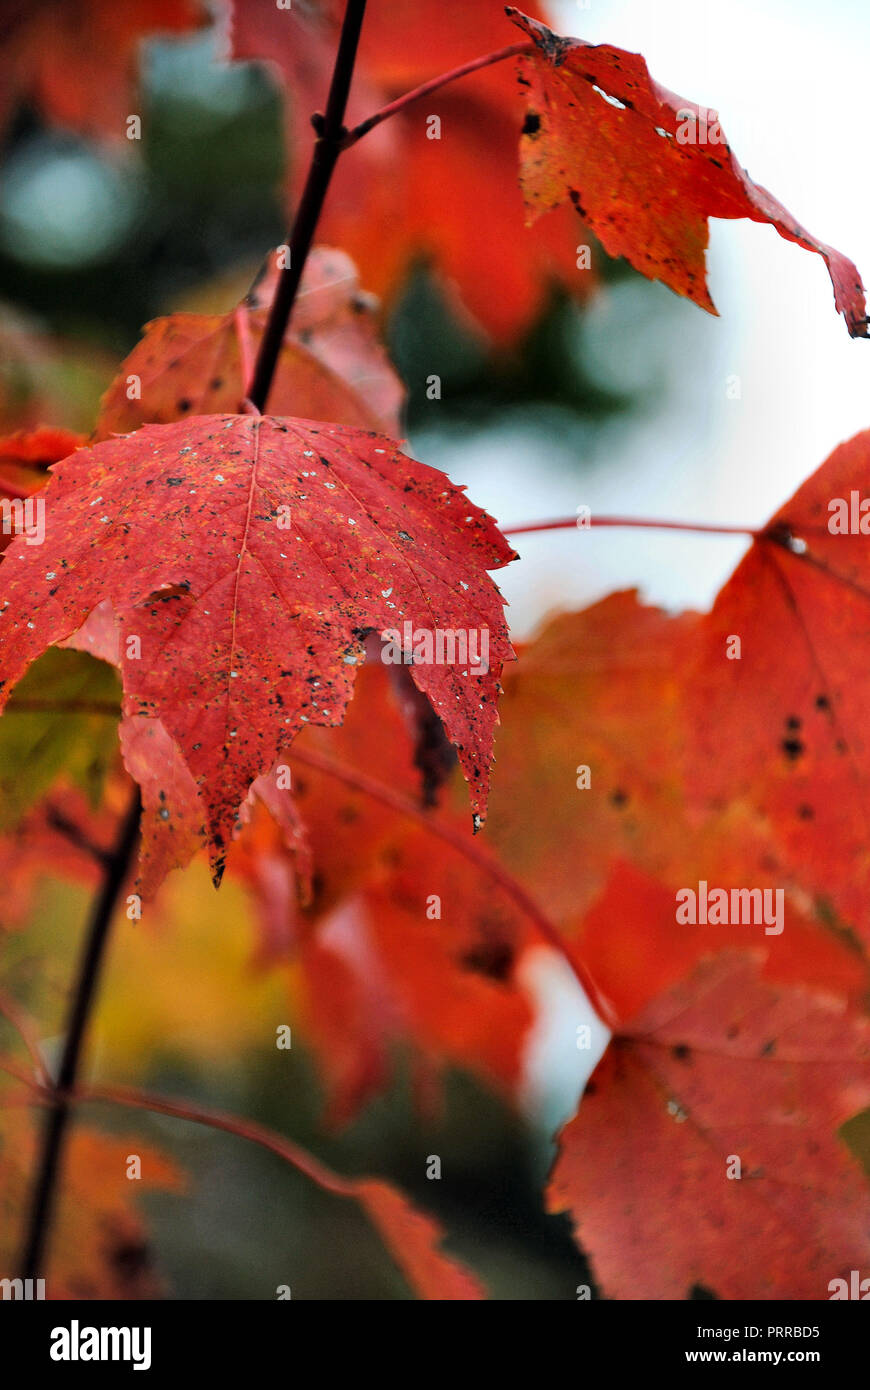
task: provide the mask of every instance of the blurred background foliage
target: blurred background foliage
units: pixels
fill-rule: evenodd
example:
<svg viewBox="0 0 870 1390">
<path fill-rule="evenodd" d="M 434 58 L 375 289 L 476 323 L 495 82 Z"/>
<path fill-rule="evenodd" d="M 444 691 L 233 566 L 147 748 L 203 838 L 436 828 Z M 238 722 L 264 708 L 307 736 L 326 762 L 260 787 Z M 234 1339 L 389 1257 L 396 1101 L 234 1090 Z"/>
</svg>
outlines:
<svg viewBox="0 0 870 1390">
<path fill-rule="evenodd" d="M 254 65 L 225 66 L 210 35 L 148 44 L 142 100 L 143 140 L 113 151 L 43 127 L 31 111 L 21 110 L 6 140 L 0 206 L 0 298 L 8 344 L 2 369 L 9 426 L 38 378 L 41 422 L 89 431 L 99 394 L 149 318 L 178 308 L 225 309 L 252 278 L 266 250 L 287 235 L 278 192 L 283 162 L 279 98 L 268 76 Z M 318 1120 L 322 1097 L 311 1061 L 295 1028 L 292 1052 L 274 1048 L 275 1027 L 293 1017 L 294 969 L 258 970 L 250 908 L 237 884 L 215 895 L 202 864 L 170 879 L 147 922 L 119 922 L 94 1031 L 97 1071 L 107 1079 L 133 1081 L 249 1115 L 306 1144 L 342 1172 L 391 1176 L 446 1224 L 450 1244 L 503 1299 L 571 1299 L 590 1275 L 562 1220 L 541 1212 L 540 1186 L 551 1156 L 548 1114 L 517 1116 L 463 1075 L 452 1076 L 440 1112 L 420 1114 L 406 1072 L 343 1133 L 325 1136 Z M 384 326 L 391 355 L 409 389 L 408 434 L 427 436 L 430 461 L 437 462 L 437 438 L 492 437 L 503 451 L 507 431 L 547 432 L 562 447 L 559 465 L 582 473 L 585 448 L 598 431 L 617 431 L 663 397 L 662 360 L 649 351 L 649 327 L 678 333 L 687 308 L 617 264 L 595 257 L 614 311 L 602 324 L 582 306 L 554 293 L 543 317 L 514 351 L 498 354 L 456 317 L 424 263 L 415 268 Z M 144 1195 L 155 1257 L 172 1295 L 182 1298 L 272 1298 L 279 1284 L 291 1283 L 294 1297 L 405 1298 L 410 1292 L 360 1215 L 269 1156 L 233 1138 L 158 1117 L 92 1110 L 92 1119 L 103 1127 L 140 1133 L 190 1173 L 188 1193 Z M 7 936 L 4 983 L 57 1033 L 88 904 L 87 890 L 46 880 L 27 932 Z M 432 372 L 442 376 L 442 400 L 428 401 L 425 380 Z M 446 1181 L 426 1180 L 426 1159 L 438 1153 Z M 31 354 L 44 333 L 53 341 Z"/>
</svg>

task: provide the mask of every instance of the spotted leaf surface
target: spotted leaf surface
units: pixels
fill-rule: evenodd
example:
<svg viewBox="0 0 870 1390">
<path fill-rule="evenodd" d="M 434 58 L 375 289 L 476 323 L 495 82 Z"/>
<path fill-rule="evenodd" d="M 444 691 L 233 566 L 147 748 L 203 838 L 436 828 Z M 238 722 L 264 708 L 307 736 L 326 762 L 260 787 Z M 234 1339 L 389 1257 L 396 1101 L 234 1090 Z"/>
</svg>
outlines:
<svg viewBox="0 0 870 1390">
<path fill-rule="evenodd" d="M 775 988 L 760 981 L 753 960 L 727 953 L 700 965 L 690 978 L 660 996 L 615 1036 L 586 1089 L 577 1115 L 563 1131 L 549 1193 L 551 1210 L 569 1210 L 603 1293 L 610 1298 L 683 1299 L 699 1286 L 723 1298 L 826 1299 L 830 1280 L 866 1265 L 870 1243 L 870 1193 L 861 1169 L 836 1130 L 870 1101 L 870 1038 L 866 1018 L 851 1017 L 841 1002 L 800 988 Z"/>
<path fill-rule="evenodd" d="M 720 805 L 734 799 L 754 804 L 779 837 L 797 879 L 831 915 L 831 910 L 867 944 L 870 940 L 870 854 L 870 740 L 867 729 L 866 675 L 870 656 L 870 525 L 866 497 L 870 480 L 870 431 L 864 431 L 839 446 L 769 521 L 722 590 L 699 628 L 695 658 L 685 682 L 684 712 L 688 765 L 705 768 L 704 776 L 689 781 L 695 805 Z"/>
<path fill-rule="evenodd" d="M 435 655 L 435 633 L 477 632 L 488 645 L 488 663 L 424 660 L 410 667 L 417 686 L 426 692 L 457 748 L 477 817 L 485 812 L 500 669 L 511 655 L 500 594 L 485 570 L 505 565 L 514 555 L 491 520 L 441 473 L 408 457 L 386 436 L 301 420 L 233 414 L 155 426 L 84 449 L 57 465 L 45 495 L 49 541 L 44 548 L 16 539 L 4 560 L 0 628 L 0 692 L 3 698 L 42 649 L 68 636 L 102 600 L 110 599 L 119 622 L 126 714 L 159 718 L 180 749 L 202 795 L 216 873 L 248 788 L 304 724 L 340 724 L 368 631 L 429 633 Z"/>
</svg>

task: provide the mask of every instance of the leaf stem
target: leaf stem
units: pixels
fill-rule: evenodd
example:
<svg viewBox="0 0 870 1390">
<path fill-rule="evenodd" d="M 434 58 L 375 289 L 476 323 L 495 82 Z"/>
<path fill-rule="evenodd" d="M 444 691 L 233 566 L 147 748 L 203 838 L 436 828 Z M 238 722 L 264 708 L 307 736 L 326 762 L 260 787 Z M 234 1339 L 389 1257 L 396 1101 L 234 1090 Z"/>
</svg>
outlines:
<svg viewBox="0 0 870 1390">
<path fill-rule="evenodd" d="M 768 533 L 766 528 L 754 528 L 747 526 L 700 523 L 648 518 L 634 518 L 614 516 L 591 516 L 584 523 L 576 516 L 545 521 L 527 523 L 502 529 L 502 533 L 507 536 L 561 529 L 585 530 L 588 526 L 678 530 L 684 532 L 750 536 L 754 538 L 762 538 Z"/>
<path fill-rule="evenodd" d="M 104 957 L 115 906 L 132 861 L 138 839 L 141 803 L 137 786 L 119 828 L 115 844 L 107 858 L 103 882 L 94 903 L 91 919 L 86 935 L 68 1020 L 56 1088 L 48 1111 L 28 1213 L 20 1274 L 25 1278 L 38 1278 L 53 1210 L 64 1142 L 71 1114 L 70 1094 L 76 1083 L 84 1039 Z"/>
<path fill-rule="evenodd" d="M 464 64 L 426 82 L 381 108 L 346 134 L 342 141 L 342 150 L 349 148 L 371 130 L 388 118 L 400 112 L 412 103 L 452 82 L 476 71 L 509 58 L 534 51 L 535 45 L 531 42 L 517 42 Z"/>
<path fill-rule="evenodd" d="M 352 1180 L 343 1178 L 322 1164 L 312 1155 L 288 1139 L 254 1121 L 185 1101 L 178 1101 L 150 1092 L 118 1085 L 78 1088 L 70 1098 L 82 1102 L 105 1102 L 144 1110 L 196 1123 L 231 1134 L 263 1147 L 289 1163 L 322 1188 L 338 1196 L 356 1197 L 356 1189 Z"/>
<path fill-rule="evenodd" d="M 259 351 L 248 395 L 251 404 L 261 413 L 265 410 L 283 340 L 335 166 L 342 149 L 342 140 L 345 134 L 344 118 L 367 0 L 347 0 L 344 18 L 324 116 L 312 117 L 317 134 L 307 176 L 290 236 L 288 263 L 280 275 Z"/>
</svg>

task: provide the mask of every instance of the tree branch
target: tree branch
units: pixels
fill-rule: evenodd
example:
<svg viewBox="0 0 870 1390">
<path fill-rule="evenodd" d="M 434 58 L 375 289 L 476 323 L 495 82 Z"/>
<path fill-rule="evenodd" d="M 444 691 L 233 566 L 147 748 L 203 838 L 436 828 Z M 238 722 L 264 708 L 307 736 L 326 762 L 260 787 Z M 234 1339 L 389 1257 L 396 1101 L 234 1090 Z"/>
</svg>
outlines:
<svg viewBox="0 0 870 1390">
<path fill-rule="evenodd" d="M 93 859 L 105 870 L 110 862 L 112 852 L 95 843 L 78 824 L 68 817 L 60 808 L 48 803 L 46 807 L 46 819 L 49 826 L 60 834 L 74 847 Z"/>
<path fill-rule="evenodd" d="M 70 1093 L 75 1088 L 86 1029 L 98 982 L 115 906 L 131 864 L 138 839 L 141 808 L 140 793 L 136 788 L 107 861 L 103 883 L 94 904 L 91 920 L 87 931 L 69 1015 L 56 1089 L 53 1093 L 46 1121 L 30 1203 L 21 1263 L 21 1275 L 25 1278 L 39 1277 L 52 1215 L 65 1138 L 71 1111 Z"/>
<path fill-rule="evenodd" d="M 248 392 L 248 398 L 257 411 L 264 412 L 287 327 L 307 259 L 345 133 L 344 118 L 365 9 L 366 0 L 347 0 L 347 4 L 324 117 L 312 117 L 317 134 L 310 165 L 289 242 L 289 262 L 280 275 Z"/>
</svg>

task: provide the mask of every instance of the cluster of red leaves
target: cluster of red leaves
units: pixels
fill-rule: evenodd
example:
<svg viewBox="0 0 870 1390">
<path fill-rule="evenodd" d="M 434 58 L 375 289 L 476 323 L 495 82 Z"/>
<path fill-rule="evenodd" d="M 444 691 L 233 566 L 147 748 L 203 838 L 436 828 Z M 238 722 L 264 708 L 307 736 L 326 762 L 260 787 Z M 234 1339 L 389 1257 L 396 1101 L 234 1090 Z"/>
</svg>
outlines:
<svg viewBox="0 0 870 1390">
<path fill-rule="evenodd" d="M 70 645 L 120 667 L 124 686 L 121 751 L 144 799 L 141 887 L 148 894 L 206 843 L 218 881 L 228 858 L 261 909 L 263 959 L 295 952 L 304 983 L 308 1035 L 322 1061 L 332 1121 L 343 1122 L 387 1080 L 396 1043 L 412 1047 L 421 1091 L 445 1065 L 471 1068 L 511 1095 L 519 1085 L 534 1012 L 522 965 L 541 941 L 561 950 L 613 1032 L 610 1044 L 561 1140 L 548 1201 L 571 1214 L 603 1291 L 615 1297 L 684 1296 L 697 1284 L 727 1296 L 825 1298 L 829 1281 L 866 1262 L 870 1217 L 866 1182 L 840 1131 L 870 1100 L 865 829 L 869 767 L 861 708 L 870 581 L 864 538 L 829 534 L 825 507 L 867 478 L 870 435 L 843 445 L 758 537 L 710 614 L 668 618 L 624 594 L 554 622 L 508 671 L 488 843 L 472 840 L 467 811 L 422 809 L 415 795 L 422 766 L 430 795 L 455 750 L 479 826 L 486 810 L 502 668 L 513 657 L 493 571 L 515 557 L 493 522 L 441 473 L 406 456 L 394 438 L 402 393 L 376 337 L 372 310 L 343 251 L 313 255 L 281 351 L 268 417 L 244 401 L 277 278 L 273 261 L 248 299 L 224 316 L 178 315 L 151 323 L 105 396 L 94 442 L 82 450 L 53 430 L 2 442 L 0 468 L 7 497 L 45 487 L 51 541 L 44 548 L 13 541 L 0 568 L 0 690 L 3 700 L 47 645 Z M 427 253 L 478 320 L 501 339 L 514 335 L 539 305 L 548 275 L 570 280 L 578 225 L 548 218 L 527 248 L 507 225 L 522 201 L 504 164 L 520 126 L 521 187 L 530 220 L 568 201 L 611 252 L 711 310 L 703 268 L 709 217 L 750 217 L 824 257 L 850 333 L 867 333 L 863 289 L 852 262 L 813 238 L 740 168 L 727 144 L 685 145 L 676 136 L 681 111 L 712 116 L 656 86 L 638 56 L 555 36 L 535 18 L 512 15 L 531 42 L 518 63 L 525 122 L 506 65 L 478 73 L 476 88 L 438 91 L 443 140 L 426 142 L 422 106 L 378 127 L 340 164 L 325 234 L 357 254 L 366 284 L 390 292 L 414 253 Z M 434 31 L 417 6 L 373 4 L 363 37 L 354 121 L 430 75 L 508 41 L 497 5 L 451 3 Z M 322 100 L 335 47 L 336 8 L 327 0 L 298 12 L 258 0 L 233 8 L 233 54 L 276 64 L 286 88 L 293 191 L 311 135 L 303 120 Z M 361 1202 L 425 1297 L 476 1297 L 477 1283 L 436 1249 L 438 1230 L 386 1185 L 334 1179 L 323 1185 Z M 380 665 L 358 675 L 369 636 L 407 623 L 428 629 L 489 629 L 488 670 L 415 663 L 397 704 Z M 675 923 L 674 890 L 700 881 L 785 890 L 785 931 L 771 942 L 755 928 L 685 928 Z M 39 48 L 37 22 L 14 16 L 21 88 L 50 117 L 80 124 L 56 79 L 63 32 Z M 116 82 L 143 28 L 188 26 L 187 7 L 158 5 L 117 36 L 100 4 L 89 5 Z M 588 790 L 573 785 L 578 760 L 592 770 Z M 726 640 L 738 634 L 742 659 L 726 660 Z M 725 1171 L 736 1156 L 745 1171 L 737 1183 Z"/>
<path fill-rule="evenodd" d="M 5 128 L 18 106 L 27 102 L 48 122 L 119 141 L 125 137 L 127 115 L 137 110 L 134 97 L 138 68 L 138 49 L 143 38 L 156 34 L 190 31 L 204 21 L 204 10 L 196 0 L 141 0 L 134 6 L 117 5 L 113 0 L 83 0 L 72 6 L 61 0 L 5 0 L 0 19 L 0 133 Z"/>
</svg>

